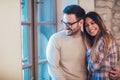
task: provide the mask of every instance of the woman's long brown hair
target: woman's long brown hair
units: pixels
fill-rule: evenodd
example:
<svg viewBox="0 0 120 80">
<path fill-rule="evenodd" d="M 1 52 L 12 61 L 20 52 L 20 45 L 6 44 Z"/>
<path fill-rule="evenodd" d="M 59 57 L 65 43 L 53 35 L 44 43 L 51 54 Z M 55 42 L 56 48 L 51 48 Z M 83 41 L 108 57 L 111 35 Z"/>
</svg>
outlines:
<svg viewBox="0 0 120 80">
<path fill-rule="evenodd" d="M 90 12 L 86 14 L 85 18 L 89 17 L 90 18 L 98 25 L 99 29 L 99 30 L 96 36 L 94 37 L 90 36 L 87 32 L 85 28 L 85 21 L 84 23 L 84 27 L 83 28 L 85 36 L 85 40 L 88 46 L 91 47 L 91 51 L 92 49 L 91 54 L 91 59 L 94 61 L 96 61 L 98 57 L 97 54 L 97 48 L 98 46 L 97 45 L 100 39 L 102 38 L 102 39 L 104 46 L 104 55 L 105 57 L 108 53 L 109 48 L 111 41 L 115 40 L 111 33 L 107 31 L 109 30 L 106 29 L 106 27 L 103 21 L 99 15 L 100 14 L 98 14 L 95 12 Z"/>
</svg>

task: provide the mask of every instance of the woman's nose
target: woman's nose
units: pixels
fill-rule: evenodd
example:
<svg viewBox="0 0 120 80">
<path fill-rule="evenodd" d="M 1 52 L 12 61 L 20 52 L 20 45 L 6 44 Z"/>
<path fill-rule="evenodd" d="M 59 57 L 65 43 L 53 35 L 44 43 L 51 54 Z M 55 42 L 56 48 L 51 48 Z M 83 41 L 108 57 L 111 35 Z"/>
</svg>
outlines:
<svg viewBox="0 0 120 80">
<path fill-rule="evenodd" d="M 92 27 L 92 25 L 90 23 L 88 27 L 90 30 Z"/>
</svg>

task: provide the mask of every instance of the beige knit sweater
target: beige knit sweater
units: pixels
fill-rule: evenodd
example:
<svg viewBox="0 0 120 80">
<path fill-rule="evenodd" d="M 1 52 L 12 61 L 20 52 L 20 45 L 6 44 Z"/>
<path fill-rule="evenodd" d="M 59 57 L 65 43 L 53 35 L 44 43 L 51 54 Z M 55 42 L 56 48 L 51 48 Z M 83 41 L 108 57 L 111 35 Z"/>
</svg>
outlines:
<svg viewBox="0 0 120 80">
<path fill-rule="evenodd" d="M 64 29 L 63 31 L 61 31 L 52 35 L 48 43 L 46 54 L 47 53 L 48 67 L 49 73 L 52 79 L 53 80 L 86 80 L 87 72 L 86 63 L 87 65 L 86 61 L 85 52 L 85 47 L 82 40 L 82 37 L 74 38 L 70 36 L 66 36 Z"/>
</svg>

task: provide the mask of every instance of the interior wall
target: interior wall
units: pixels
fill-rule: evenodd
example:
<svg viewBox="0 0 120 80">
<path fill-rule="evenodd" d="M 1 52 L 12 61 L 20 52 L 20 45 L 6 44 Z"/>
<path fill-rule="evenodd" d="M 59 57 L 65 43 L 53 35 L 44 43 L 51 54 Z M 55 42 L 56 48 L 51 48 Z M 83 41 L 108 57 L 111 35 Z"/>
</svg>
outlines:
<svg viewBox="0 0 120 80">
<path fill-rule="evenodd" d="M 22 72 L 21 55 L 21 40 L 20 36 L 21 38 L 20 31 L 21 31 L 20 26 L 20 21 L 21 23 L 20 16 L 20 0 L 0 0 L 0 80 L 22 80 Z"/>
<path fill-rule="evenodd" d="M 78 4 L 85 9 L 86 13 L 90 11 L 94 11 L 95 5 L 94 4 L 94 0 L 78 0 Z"/>
<path fill-rule="evenodd" d="M 120 0 L 105 0 L 107 1 L 103 0 L 96 0 L 95 3 L 95 10 L 102 18 L 107 28 L 113 35 L 117 43 L 119 52 L 120 52 L 120 25 L 119 27 L 120 23 Z M 120 61 L 119 59 L 118 66 L 120 69 Z M 118 54 L 120 55 L 120 53 Z M 120 56 L 118 57 L 120 58 Z"/>
</svg>

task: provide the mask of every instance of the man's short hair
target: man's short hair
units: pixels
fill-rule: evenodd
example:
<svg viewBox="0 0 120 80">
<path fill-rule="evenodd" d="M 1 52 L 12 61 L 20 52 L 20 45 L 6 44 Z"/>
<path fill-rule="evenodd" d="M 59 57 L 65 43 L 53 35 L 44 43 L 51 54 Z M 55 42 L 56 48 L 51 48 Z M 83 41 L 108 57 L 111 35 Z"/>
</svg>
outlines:
<svg viewBox="0 0 120 80">
<path fill-rule="evenodd" d="M 85 15 L 85 10 L 81 7 L 78 5 L 69 5 L 65 7 L 63 11 L 64 14 L 75 14 L 76 18 L 79 19 L 83 19 Z"/>
</svg>

